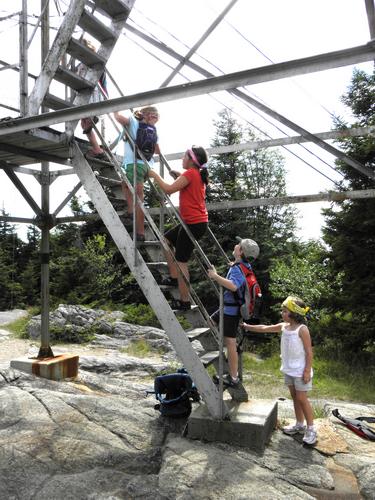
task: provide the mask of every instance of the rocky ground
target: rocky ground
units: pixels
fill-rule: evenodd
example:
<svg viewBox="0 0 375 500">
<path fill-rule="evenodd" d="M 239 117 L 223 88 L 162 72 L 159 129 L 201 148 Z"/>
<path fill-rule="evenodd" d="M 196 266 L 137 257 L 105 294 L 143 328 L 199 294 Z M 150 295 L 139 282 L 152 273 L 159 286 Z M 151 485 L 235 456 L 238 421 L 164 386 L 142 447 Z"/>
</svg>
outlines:
<svg viewBox="0 0 375 500">
<path fill-rule="evenodd" d="M 375 415 L 375 406 L 344 403 L 322 402 L 328 417 L 319 421 L 319 443 L 317 448 L 305 448 L 298 441 L 276 430 L 262 456 L 246 449 L 223 444 L 192 441 L 182 437 L 184 421 L 163 419 L 153 408 L 155 401 L 152 395 L 146 398 L 145 391 L 151 388 L 155 374 L 166 368 L 170 362 L 169 355 L 139 359 L 119 352 L 117 344 L 125 341 L 126 334 L 116 336 L 109 332 L 107 346 L 104 337 L 89 345 L 59 346 L 53 349 L 56 354 L 69 350 L 80 355 L 80 375 L 75 381 L 53 382 L 9 369 L 9 360 L 24 354 L 31 355 L 37 352 L 37 342 L 15 339 L 3 329 L 0 333 L 0 497 L 4 500 L 46 498 L 50 500 L 87 499 L 93 500 L 116 499 L 268 499 L 331 498 L 344 499 L 375 499 L 375 444 L 360 438 L 348 430 L 330 415 L 330 410 L 337 407 L 346 416 Z M 279 401 L 279 414 L 283 419 L 293 416 L 291 401 Z M 161 330 L 147 329 L 151 339 L 163 339 Z M 138 334 L 147 337 L 146 331 L 137 326 Z"/>
</svg>

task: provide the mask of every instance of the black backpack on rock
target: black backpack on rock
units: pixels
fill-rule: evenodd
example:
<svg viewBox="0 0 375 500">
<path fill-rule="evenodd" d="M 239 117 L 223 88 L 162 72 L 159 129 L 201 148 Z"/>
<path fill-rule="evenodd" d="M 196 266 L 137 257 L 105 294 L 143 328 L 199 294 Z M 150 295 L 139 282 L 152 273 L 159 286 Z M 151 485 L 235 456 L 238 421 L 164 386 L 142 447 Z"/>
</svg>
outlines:
<svg viewBox="0 0 375 500">
<path fill-rule="evenodd" d="M 180 369 L 175 373 L 157 376 L 154 381 L 154 390 L 155 396 L 159 403 L 154 406 L 154 409 L 159 410 L 162 415 L 169 417 L 186 417 L 190 415 L 192 408 L 192 401 L 196 402 L 200 402 L 200 395 L 190 376 L 185 369 Z"/>
</svg>

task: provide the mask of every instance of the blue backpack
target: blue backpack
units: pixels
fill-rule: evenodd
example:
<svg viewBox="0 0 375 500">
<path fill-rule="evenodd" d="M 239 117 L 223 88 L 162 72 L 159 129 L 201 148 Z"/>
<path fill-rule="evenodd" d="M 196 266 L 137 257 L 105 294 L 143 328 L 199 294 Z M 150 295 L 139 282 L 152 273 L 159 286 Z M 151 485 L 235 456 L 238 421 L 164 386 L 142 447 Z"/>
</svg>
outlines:
<svg viewBox="0 0 375 500">
<path fill-rule="evenodd" d="M 175 418 L 182 417 L 186 417 L 190 415 L 192 408 L 192 401 L 196 402 L 200 402 L 200 395 L 190 376 L 183 367 L 175 373 L 157 376 L 154 381 L 154 390 L 155 396 L 159 403 L 154 406 L 154 409 L 159 410 L 162 415 Z"/>
<path fill-rule="evenodd" d="M 155 151 L 155 147 L 158 141 L 156 127 L 152 125 L 143 122 L 139 122 L 139 126 L 137 132 L 135 143 L 148 162 L 153 156 Z M 137 158 L 141 158 L 137 152 Z"/>
</svg>

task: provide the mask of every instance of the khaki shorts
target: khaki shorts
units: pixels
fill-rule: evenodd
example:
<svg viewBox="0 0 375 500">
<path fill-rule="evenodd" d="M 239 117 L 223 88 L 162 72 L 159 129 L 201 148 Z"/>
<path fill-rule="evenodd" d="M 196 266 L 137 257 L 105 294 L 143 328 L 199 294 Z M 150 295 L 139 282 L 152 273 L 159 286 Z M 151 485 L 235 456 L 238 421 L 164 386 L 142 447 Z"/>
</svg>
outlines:
<svg viewBox="0 0 375 500">
<path fill-rule="evenodd" d="M 149 167 L 146 164 L 142 163 L 137 163 L 136 170 L 136 176 L 137 184 L 139 184 L 144 183 L 144 182 L 148 176 Z M 134 184 L 134 179 L 133 175 L 134 171 L 134 165 L 132 162 L 131 164 L 127 164 L 124 170 L 129 181 L 133 186 Z"/>
<path fill-rule="evenodd" d="M 296 377 L 285 374 L 284 375 L 284 379 L 285 385 L 289 386 L 293 386 L 297 391 L 311 391 L 312 389 L 312 378 L 308 383 L 304 383 L 302 377 Z"/>
</svg>

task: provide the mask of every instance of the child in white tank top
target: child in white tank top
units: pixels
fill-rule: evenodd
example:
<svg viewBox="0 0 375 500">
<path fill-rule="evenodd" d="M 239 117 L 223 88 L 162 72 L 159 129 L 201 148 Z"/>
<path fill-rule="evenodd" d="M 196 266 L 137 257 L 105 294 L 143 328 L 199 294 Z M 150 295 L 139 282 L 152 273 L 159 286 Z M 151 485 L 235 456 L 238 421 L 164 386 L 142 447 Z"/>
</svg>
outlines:
<svg viewBox="0 0 375 500">
<path fill-rule="evenodd" d="M 284 374 L 284 379 L 293 400 L 296 419 L 296 423 L 283 428 L 284 433 L 291 435 L 304 432 L 303 443 L 311 445 L 317 442 L 317 434 L 313 424 L 313 412 L 311 404 L 307 397 L 307 392 L 312 389 L 312 357 L 313 359 L 311 340 L 305 317 L 309 309 L 301 299 L 289 296 L 282 304 L 282 322 L 274 325 L 251 325 L 243 323 L 243 328 L 249 332 L 281 333 L 281 370 Z"/>
</svg>

